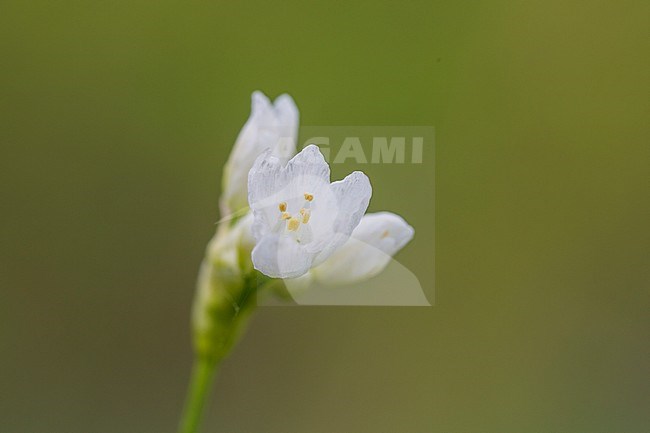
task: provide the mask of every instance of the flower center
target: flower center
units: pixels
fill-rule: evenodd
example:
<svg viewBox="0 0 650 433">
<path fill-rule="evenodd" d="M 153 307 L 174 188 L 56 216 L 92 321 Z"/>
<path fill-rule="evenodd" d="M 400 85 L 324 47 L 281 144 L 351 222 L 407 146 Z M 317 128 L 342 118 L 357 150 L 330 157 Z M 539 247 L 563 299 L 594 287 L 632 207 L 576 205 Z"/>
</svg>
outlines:
<svg viewBox="0 0 650 433">
<path fill-rule="evenodd" d="M 280 212 L 280 219 L 279 223 L 276 227 L 281 230 L 284 225 L 284 233 L 291 234 L 298 243 L 307 242 L 311 239 L 311 231 L 308 225 L 311 217 L 311 203 L 314 199 L 314 195 L 309 193 L 303 193 L 305 201 L 297 214 L 293 215 L 288 212 L 288 204 L 284 201 L 278 204 L 278 208 Z"/>
</svg>

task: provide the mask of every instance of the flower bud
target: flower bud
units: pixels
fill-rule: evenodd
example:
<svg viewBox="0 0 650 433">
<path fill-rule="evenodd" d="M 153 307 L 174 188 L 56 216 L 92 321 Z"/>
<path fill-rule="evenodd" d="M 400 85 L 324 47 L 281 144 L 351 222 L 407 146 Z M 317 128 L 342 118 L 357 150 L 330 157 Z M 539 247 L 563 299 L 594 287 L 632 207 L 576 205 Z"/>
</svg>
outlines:
<svg viewBox="0 0 650 433">
<path fill-rule="evenodd" d="M 250 117 L 243 127 L 237 139 L 224 169 L 223 182 L 223 193 L 221 199 L 222 216 L 226 216 L 244 209 L 248 206 L 247 193 L 247 187 L 248 173 L 256 159 L 263 151 L 269 149 L 272 154 L 285 162 L 295 154 L 298 129 L 299 115 L 298 110 L 292 98 L 286 94 L 281 95 L 272 104 L 262 92 L 257 91 L 252 94 L 252 105 Z"/>
<path fill-rule="evenodd" d="M 250 261 L 252 242 L 250 233 L 252 217 L 246 216 L 237 221 L 232 227 L 228 222 L 222 223 L 208 246 L 199 274 L 192 316 L 192 323 L 196 353 L 202 356 L 216 360 L 225 357 L 245 327 L 249 315 L 255 307 L 255 281 L 252 277 L 252 267 Z"/>
</svg>

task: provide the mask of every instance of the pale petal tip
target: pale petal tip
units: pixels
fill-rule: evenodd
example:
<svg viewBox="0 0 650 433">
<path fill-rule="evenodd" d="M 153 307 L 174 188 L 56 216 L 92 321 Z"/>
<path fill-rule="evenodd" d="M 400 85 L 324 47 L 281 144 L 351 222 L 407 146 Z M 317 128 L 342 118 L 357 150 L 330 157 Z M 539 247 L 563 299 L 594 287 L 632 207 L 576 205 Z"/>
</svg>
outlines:
<svg viewBox="0 0 650 433">
<path fill-rule="evenodd" d="M 271 103 L 269 99 L 263 92 L 257 90 L 252 93 L 251 97 L 251 101 L 252 111 L 255 112 L 260 110 L 265 109 L 271 106 Z"/>
<path fill-rule="evenodd" d="M 305 147 L 296 155 L 291 159 L 294 163 L 306 161 L 311 163 L 315 162 L 322 165 L 323 164 L 327 165 L 325 159 L 318 146 L 314 144 L 310 144 Z"/>
<path fill-rule="evenodd" d="M 321 154 L 320 149 L 317 145 L 313 144 L 307 144 L 309 145 L 305 146 L 301 152 L 312 153 L 316 153 L 316 152 L 322 156 L 322 152 Z"/>
<path fill-rule="evenodd" d="M 415 233 L 415 229 L 407 223 L 406 224 L 405 222 L 406 226 L 404 229 L 403 237 L 399 240 L 398 244 L 400 249 L 411 241 L 414 237 Z"/>
<path fill-rule="evenodd" d="M 361 198 L 369 202 L 372 196 L 372 185 L 368 176 L 364 172 L 360 171 L 354 171 L 344 178 L 344 182 L 349 182 L 348 185 L 356 185 L 358 189 Z"/>
<path fill-rule="evenodd" d="M 275 100 L 273 104 L 276 109 L 284 110 L 282 109 L 290 109 L 297 112 L 297 107 L 293 98 L 289 94 L 285 93 L 278 96 Z"/>
<path fill-rule="evenodd" d="M 273 156 L 272 148 L 265 148 L 257 157 L 254 162 L 248 174 L 248 184 L 250 190 L 252 180 L 259 171 L 262 166 L 268 166 L 275 165 L 279 161 L 277 157 Z"/>
<path fill-rule="evenodd" d="M 274 109 L 279 121 L 293 128 L 298 128 L 299 110 L 293 99 L 290 95 L 285 93 L 276 98 L 273 104 Z M 295 135 L 296 131 L 290 131 Z"/>
<path fill-rule="evenodd" d="M 362 182 L 367 183 L 370 188 L 371 186 L 370 180 L 369 178 L 364 172 L 360 171 L 354 171 L 348 175 L 348 177 L 357 182 Z"/>
<path fill-rule="evenodd" d="M 415 229 L 401 216 L 392 212 L 386 211 L 382 211 L 367 215 L 365 217 L 381 219 L 385 221 L 392 226 L 391 232 L 396 242 L 397 250 L 402 248 L 414 238 L 415 233 Z"/>
</svg>

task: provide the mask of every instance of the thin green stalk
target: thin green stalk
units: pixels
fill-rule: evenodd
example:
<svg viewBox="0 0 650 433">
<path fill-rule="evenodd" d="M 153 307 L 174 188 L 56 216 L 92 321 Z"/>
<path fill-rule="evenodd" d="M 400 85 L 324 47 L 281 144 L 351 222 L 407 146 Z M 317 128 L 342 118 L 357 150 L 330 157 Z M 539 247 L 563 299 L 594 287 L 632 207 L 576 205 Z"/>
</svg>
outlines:
<svg viewBox="0 0 650 433">
<path fill-rule="evenodd" d="M 198 319 L 194 321 L 202 326 L 194 328 L 194 344 L 195 360 L 192 371 L 188 391 L 179 429 L 179 433 L 197 433 L 207 397 L 221 361 L 228 355 L 241 336 L 256 305 L 256 291 L 265 284 L 258 285 L 258 278 L 256 274 L 243 276 L 241 284 L 234 284 L 228 287 L 220 285 L 224 280 L 217 278 L 210 272 L 215 269 L 204 266 L 199 278 L 199 284 L 209 284 L 210 294 L 216 295 L 214 299 L 198 297 L 194 312 L 199 314 Z M 228 289 L 234 292 L 229 294 Z"/>
<path fill-rule="evenodd" d="M 219 363 L 216 359 L 204 356 L 198 356 L 195 360 L 192 370 L 189 388 L 179 428 L 179 433 L 196 433 L 200 422 L 204 406 L 214 378 L 217 372 Z"/>
</svg>

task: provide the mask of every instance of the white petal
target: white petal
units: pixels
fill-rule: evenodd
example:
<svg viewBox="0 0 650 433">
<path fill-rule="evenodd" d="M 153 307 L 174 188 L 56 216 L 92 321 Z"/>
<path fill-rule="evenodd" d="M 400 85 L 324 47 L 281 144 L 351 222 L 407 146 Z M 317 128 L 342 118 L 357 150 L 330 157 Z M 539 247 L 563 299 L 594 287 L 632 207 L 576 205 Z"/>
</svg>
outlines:
<svg viewBox="0 0 650 433">
<path fill-rule="evenodd" d="M 307 146 L 293 158 L 288 163 L 284 172 L 284 176 L 289 179 L 295 177 L 313 177 L 329 182 L 330 176 L 330 169 L 321 152 L 318 146 L 312 144 Z"/>
<path fill-rule="evenodd" d="M 414 235 L 414 229 L 399 215 L 389 212 L 388 211 L 365 214 L 359 225 L 353 232 L 352 236 L 356 239 L 378 248 L 389 255 L 393 255 L 398 251 L 412 239 Z"/>
<path fill-rule="evenodd" d="M 270 116 L 270 112 L 272 108 L 272 105 L 269 99 L 263 92 L 259 91 L 254 91 L 251 96 L 251 118 L 258 118 L 268 116 Z"/>
<path fill-rule="evenodd" d="M 278 123 L 278 135 L 279 139 L 277 145 L 273 150 L 273 154 L 282 160 L 286 161 L 296 154 L 296 145 L 298 133 L 299 117 L 298 109 L 293 99 L 287 94 L 281 94 L 274 102 L 275 115 Z"/>
<path fill-rule="evenodd" d="M 271 149 L 267 149 L 258 156 L 248 174 L 248 200 L 250 208 L 254 208 L 258 202 L 275 193 L 279 188 L 279 184 L 282 180 L 281 173 L 283 168 L 283 164 L 280 159 L 272 155 Z"/>
<path fill-rule="evenodd" d="M 392 256 L 413 238 L 414 230 L 404 219 L 395 214 L 387 212 L 381 212 L 365 215 L 352 234 L 349 240 L 325 261 L 311 271 L 312 277 L 323 284 L 331 285 L 348 284 L 368 279 L 378 274 L 388 265 Z"/>
<path fill-rule="evenodd" d="M 295 278 L 304 275 L 311 267 L 313 256 L 305 252 L 302 246 L 289 237 L 270 234 L 261 239 L 252 252 L 252 259 L 255 269 L 272 278 Z"/>
<path fill-rule="evenodd" d="M 339 214 L 336 220 L 335 231 L 350 234 L 359 223 L 366 211 L 372 194 L 372 188 L 369 179 L 363 172 L 355 171 L 342 180 L 332 183 L 331 187 L 336 195 L 338 200 L 338 210 Z"/>
<path fill-rule="evenodd" d="M 362 172 L 357 171 L 352 173 L 342 180 L 331 184 L 331 189 L 336 199 L 336 208 L 332 226 L 332 232 L 326 245 L 318 245 L 320 252 L 315 259 L 315 264 L 321 263 L 325 260 L 337 249 L 347 241 L 350 235 L 360 222 L 367 209 L 372 193 L 372 189 L 368 177 Z"/>
<path fill-rule="evenodd" d="M 329 182 L 330 170 L 318 147 L 310 144 L 294 157 L 284 166 L 281 159 L 275 156 L 269 151 L 263 152 L 256 160 L 248 174 L 248 186 L 249 190 L 248 199 L 251 208 L 255 208 L 257 204 L 285 188 L 295 179 L 309 182 L 313 179 L 319 182 Z M 300 185 L 300 197 L 305 191 L 306 185 Z"/>
</svg>

